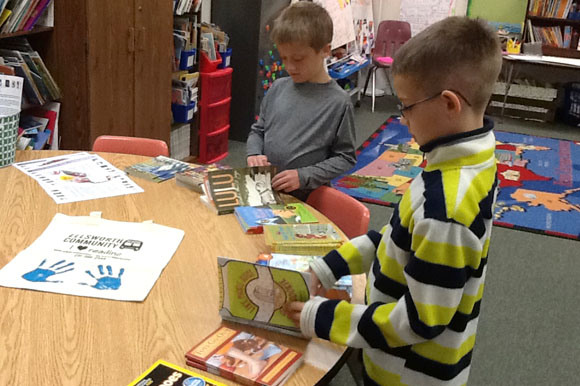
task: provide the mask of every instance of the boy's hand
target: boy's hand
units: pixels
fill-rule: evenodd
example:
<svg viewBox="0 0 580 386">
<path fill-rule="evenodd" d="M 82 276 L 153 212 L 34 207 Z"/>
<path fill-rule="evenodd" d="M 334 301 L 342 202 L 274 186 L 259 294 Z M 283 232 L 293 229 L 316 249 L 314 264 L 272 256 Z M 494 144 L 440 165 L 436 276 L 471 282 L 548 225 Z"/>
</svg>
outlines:
<svg viewBox="0 0 580 386">
<path fill-rule="evenodd" d="M 325 297 L 327 291 L 322 285 L 320 281 L 315 272 L 310 269 L 308 272 L 310 273 L 310 281 L 309 288 L 311 297 L 312 296 L 320 296 Z"/>
<path fill-rule="evenodd" d="M 297 169 L 289 169 L 281 172 L 275 175 L 272 180 L 272 186 L 274 190 L 282 191 L 287 192 L 291 192 L 296 190 L 300 188 L 300 183 Z"/>
<path fill-rule="evenodd" d="M 269 166 L 270 164 L 266 155 L 254 155 L 252 156 L 248 156 L 247 159 L 247 164 L 249 167 L 260 166 Z"/>
<path fill-rule="evenodd" d="M 301 326 L 300 325 L 300 321 L 301 313 L 304 307 L 305 302 L 292 302 L 285 305 L 285 310 L 288 317 L 294 321 L 297 327 Z"/>
</svg>

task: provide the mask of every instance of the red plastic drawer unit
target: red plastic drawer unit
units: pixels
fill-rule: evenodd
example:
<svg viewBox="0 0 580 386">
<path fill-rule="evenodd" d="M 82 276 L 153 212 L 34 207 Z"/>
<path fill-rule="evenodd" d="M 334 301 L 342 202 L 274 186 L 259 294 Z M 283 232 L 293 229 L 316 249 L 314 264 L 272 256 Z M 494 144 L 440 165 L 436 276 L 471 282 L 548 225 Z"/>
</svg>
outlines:
<svg viewBox="0 0 580 386">
<path fill-rule="evenodd" d="M 231 97 L 231 85 L 233 68 L 228 68 L 208 73 L 201 73 L 201 99 L 200 104 L 206 106 L 223 100 L 227 98 Z"/>
<path fill-rule="evenodd" d="M 200 151 L 198 161 L 205 164 L 216 162 L 224 158 L 228 155 L 228 146 L 229 124 L 221 129 L 209 134 L 205 134 L 200 133 L 200 145 L 199 147 Z"/>
<path fill-rule="evenodd" d="M 206 53 L 204 51 L 200 51 L 201 55 L 200 62 L 200 72 L 203 73 L 208 73 L 216 71 L 218 67 L 222 62 L 221 56 L 222 55 L 218 54 L 216 60 L 210 60 Z"/>
<path fill-rule="evenodd" d="M 207 105 L 203 105 L 201 108 L 201 128 L 200 132 L 204 134 L 209 134 L 230 124 L 230 108 L 231 98 L 227 98 L 219 102 Z"/>
</svg>

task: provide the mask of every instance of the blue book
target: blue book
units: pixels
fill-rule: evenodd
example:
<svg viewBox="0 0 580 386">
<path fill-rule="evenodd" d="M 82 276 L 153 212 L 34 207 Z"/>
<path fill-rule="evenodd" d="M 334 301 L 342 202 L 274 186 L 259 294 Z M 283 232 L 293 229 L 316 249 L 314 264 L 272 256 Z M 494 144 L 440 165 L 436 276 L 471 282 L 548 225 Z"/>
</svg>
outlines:
<svg viewBox="0 0 580 386">
<path fill-rule="evenodd" d="M 302 203 L 290 203 L 288 204 L 281 204 L 251 207 L 252 206 L 241 206 L 234 208 L 234 212 L 241 226 L 245 233 L 254 234 L 263 233 L 263 225 L 286 224 L 314 223 L 318 222 L 317 218 Z"/>
</svg>

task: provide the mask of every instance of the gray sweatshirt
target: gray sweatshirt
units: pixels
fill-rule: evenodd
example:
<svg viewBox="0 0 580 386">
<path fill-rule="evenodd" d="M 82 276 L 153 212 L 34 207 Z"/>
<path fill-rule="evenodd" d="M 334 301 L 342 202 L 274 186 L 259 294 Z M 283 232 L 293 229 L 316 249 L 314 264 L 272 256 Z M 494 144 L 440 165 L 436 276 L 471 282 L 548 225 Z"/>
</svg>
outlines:
<svg viewBox="0 0 580 386">
<path fill-rule="evenodd" d="M 259 119 L 252 126 L 247 142 L 247 155 L 266 155 L 271 164 L 277 166 L 278 170 L 297 169 L 300 182 L 300 190 L 291 193 L 304 200 L 311 190 L 328 183 L 334 178 L 344 173 L 353 167 L 356 161 L 354 145 L 355 141 L 355 131 L 353 115 L 353 106 L 347 93 L 333 80 L 323 84 L 309 83 L 295 83 L 288 77 L 276 80 L 262 102 Z"/>
</svg>

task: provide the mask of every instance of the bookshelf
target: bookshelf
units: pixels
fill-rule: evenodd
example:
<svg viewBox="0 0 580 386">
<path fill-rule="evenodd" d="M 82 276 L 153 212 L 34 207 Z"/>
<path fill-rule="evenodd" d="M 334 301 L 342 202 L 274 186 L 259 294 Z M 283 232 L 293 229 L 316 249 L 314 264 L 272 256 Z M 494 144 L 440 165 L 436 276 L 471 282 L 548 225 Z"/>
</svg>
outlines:
<svg viewBox="0 0 580 386">
<path fill-rule="evenodd" d="M 0 35 L 0 39 L 12 38 L 14 37 L 25 36 L 29 36 L 41 33 L 52 32 L 54 28 L 52 27 L 45 27 L 39 26 L 41 27 L 35 27 L 33 30 L 29 31 L 21 31 L 13 33 L 1 34 Z"/>
<path fill-rule="evenodd" d="M 576 9 L 580 5 L 580 1 L 558 0 L 549 3 L 544 0 L 528 0 L 528 4 L 525 24 L 526 30 L 523 36 L 527 36 L 530 25 L 535 29 L 548 30 L 552 28 L 560 31 L 561 35 L 565 40 L 566 30 L 570 31 L 570 44 L 568 48 L 561 47 L 554 44 L 546 44 L 546 40 L 542 42 L 542 51 L 544 55 L 576 58 L 580 58 L 580 51 L 577 49 L 580 36 L 580 19 L 573 19 L 569 18 L 555 17 L 558 13 L 563 13 L 567 5 L 570 7 L 570 12 L 566 11 L 565 14 L 577 14 Z M 537 33 L 533 33 L 537 39 Z"/>
</svg>

